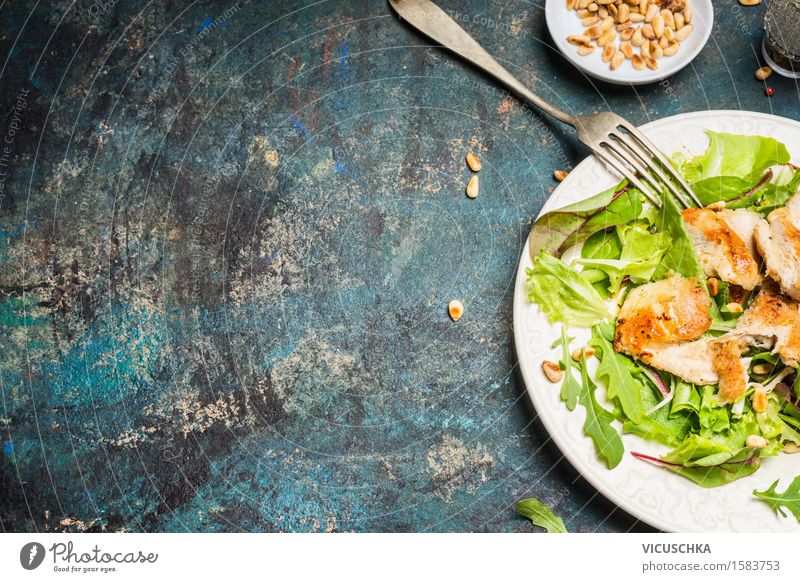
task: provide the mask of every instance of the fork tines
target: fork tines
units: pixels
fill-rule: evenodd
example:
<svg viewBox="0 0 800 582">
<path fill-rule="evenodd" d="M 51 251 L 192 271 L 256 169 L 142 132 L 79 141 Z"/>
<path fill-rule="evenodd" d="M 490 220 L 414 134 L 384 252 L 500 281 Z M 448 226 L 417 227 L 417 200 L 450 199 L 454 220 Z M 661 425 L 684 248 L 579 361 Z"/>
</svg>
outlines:
<svg viewBox="0 0 800 582">
<path fill-rule="evenodd" d="M 595 154 L 613 169 L 626 178 L 649 200 L 658 207 L 662 206 L 661 193 L 671 194 L 683 208 L 699 207 L 703 206 L 686 181 L 663 154 L 637 129 L 631 124 L 620 117 L 617 126 L 608 133 L 606 138 L 591 146 Z"/>
</svg>

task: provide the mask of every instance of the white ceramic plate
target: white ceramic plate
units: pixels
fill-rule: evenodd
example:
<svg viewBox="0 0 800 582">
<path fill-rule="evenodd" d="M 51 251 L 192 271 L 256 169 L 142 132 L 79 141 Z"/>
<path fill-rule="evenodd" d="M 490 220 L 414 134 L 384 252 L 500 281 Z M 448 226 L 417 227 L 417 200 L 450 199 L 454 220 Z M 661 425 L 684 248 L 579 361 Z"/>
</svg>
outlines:
<svg viewBox="0 0 800 582">
<path fill-rule="evenodd" d="M 800 454 L 785 454 L 764 459 L 759 470 L 752 475 L 719 488 L 705 489 L 665 469 L 631 457 L 631 450 L 660 457 L 669 448 L 633 435 L 623 435 L 626 453 L 621 463 L 611 471 L 596 456 L 591 440 L 583 434 L 582 426 L 586 415 L 581 407 L 570 413 L 560 399 L 560 385 L 550 383 L 541 372 L 542 360 L 560 360 L 560 350 L 550 349 L 551 344 L 560 336 L 560 325 L 551 326 L 539 308 L 528 301 L 525 270 L 532 266 L 527 244 L 521 257 L 517 274 L 513 307 L 515 342 L 523 378 L 539 417 L 552 438 L 568 460 L 600 493 L 637 518 L 661 530 L 684 532 L 725 532 L 738 531 L 799 532 L 800 527 L 795 519 L 779 517 L 770 507 L 751 496 L 754 489 L 764 490 L 776 480 L 781 479 L 781 491 L 800 471 Z M 684 151 L 694 154 L 702 153 L 709 143 L 704 130 L 774 137 L 786 145 L 795 164 L 800 158 L 800 122 L 759 113 L 732 111 L 707 111 L 674 116 L 645 125 L 641 129 L 665 153 Z M 543 213 L 588 197 L 617 183 L 617 179 L 591 156 L 578 165 L 559 186 L 542 209 Z M 569 335 L 588 340 L 585 330 L 571 330 Z M 604 394 L 599 394 L 600 401 L 604 402 Z"/>
<path fill-rule="evenodd" d="M 582 24 L 575 11 L 570 12 L 566 11 L 566 0 L 546 0 L 545 12 L 547 25 L 554 42 L 562 54 L 577 67 L 588 75 L 613 84 L 638 85 L 657 82 L 676 73 L 690 63 L 707 43 L 713 27 L 713 8 L 711 0 L 688 0 L 694 15 L 692 21 L 693 31 L 681 45 L 677 53 L 670 57 L 663 57 L 658 60 L 659 67 L 656 71 L 646 68 L 640 71 L 633 68 L 630 60 L 626 60 L 617 70 L 611 71 L 608 63 L 603 62 L 601 57 L 602 51 L 601 47 L 585 57 L 577 54 L 577 47 L 567 42 L 566 38 L 571 35 L 582 34 L 586 28 Z"/>
</svg>

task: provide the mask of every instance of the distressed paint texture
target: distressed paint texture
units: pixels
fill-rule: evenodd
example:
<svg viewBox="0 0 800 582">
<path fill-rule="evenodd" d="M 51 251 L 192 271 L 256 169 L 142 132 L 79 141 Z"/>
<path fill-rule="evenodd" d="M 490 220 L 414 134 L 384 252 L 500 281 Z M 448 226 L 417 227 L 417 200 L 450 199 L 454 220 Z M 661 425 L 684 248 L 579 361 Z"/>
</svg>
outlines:
<svg viewBox="0 0 800 582">
<path fill-rule="evenodd" d="M 515 500 L 532 494 L 552 506 L 574 531 L 645 529 L 604 501 L 565 464 L 536 419 L 517 375 L 510 324 L 514 269 L 531 221 L 553 188 L 552 170 L 568 169 L 584 155 L 569 132 L 519 107 L 485 80 L 398 23 L 383 0 L 356 2 L 47 2 L 3 3 L 0 21 L 0 129 L 5 137 L 20 92 L 29 92 L 13 142 L 0 210 L 0 528 L 8 531 L 534 531 L 512 511 Z M 442 1 L 487 47 L 535 89 L 573 113 L 609 106 L 637 122 L 710 107 L 751 109 L 798 117 L 798 96 L 791 82 L 773 77 L 777 95 L 768 101 L 752 78 L 761 8 L 734 13 L 727 2 L 716 3 L 719 30 L 749 29 L 739 34 L 719 34 L 689 68 L 665 84 L 632 89 L 591 85 L 549 48 L 541 6 L 524 2 Z M 464 197 L 466 150 L 482 156 L 481 194 L 474 202 Z M 465 316 L 454 325 L 445 307 L 455 297 L 465 302 Z"/>
</svg>

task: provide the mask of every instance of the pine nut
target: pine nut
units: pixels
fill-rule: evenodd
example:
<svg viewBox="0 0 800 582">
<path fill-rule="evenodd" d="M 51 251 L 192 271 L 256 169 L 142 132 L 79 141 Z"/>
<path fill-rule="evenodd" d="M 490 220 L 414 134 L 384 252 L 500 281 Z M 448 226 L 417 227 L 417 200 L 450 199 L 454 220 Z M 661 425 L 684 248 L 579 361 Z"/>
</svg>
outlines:
<svg viewBox="0 0 800 582">
<path fill-rule="evenodd" d="M 600 29 L 604 32 L 610 30 L 614 24 L 614 20 L 613 17 L 608 16 L 601 21 L 599 25 Z"/>
<path fill-rule="evenodd" d="M 652 22 L 655 17 L 659 14 L 659 9 L 657 5 L 651 4 L 648 8 L 645 14 L 645 22 Z"/>
<path fill-rule="evenodd" d="M 641 46 L 644 40 L 642 33 L 641 28 L 636 28 L 633 33 L 631 40 L 632 45 L 637 47 Z"/>
<path fill-rule="evenodd" d="M 454 299 L 449 302 L 448 307 L 448 311 L 451 318 L 455 323 L 462 317 L 464 310 L 464 305 L 460 300 Z"/>
<path fill-rule="evenodd" d="M 719 288 L 719 284 L 718 279 L 712 277 L 712 278 L 707 279 L 707 285 L 709 292 L 712 297 L 715 297 L 718 293 Z"/>
<path fill-rule="evenodd" d="M 605 46 L 601 57 L 603 62 L 610 62 L 616 52 L 616 48 L 613 43 L 610 43 Z"/>
<path fill-rule="evenodd" d="M 669 27 L 673 29 L 675 28 L 675 24 L 674 15 L 672 11 L 667 9 L 662 9 L 660 13 L 661 16 L 664 21 L 665 26 Z"/>
<path fill-rule="evenodd" d="M 770 67 L 766 66 L 760 68 L 756 70 L 755 74 L 755 78 L 760 81 L 763 81 L 770 77 L 773 71 Z"/>
<path fill-rule="evenodd" d="M 595 16 L 589 16 L 591 17 L 584 18 L 582 21 L 582 25 L 585 27 L 590 27 L 599 23 L 600 21 L 599 17 Z"/>
<path fill-rule="evenodd" d="M 585 56 L 594 52 L 595 50 L 595 46 L 593 45 L 583 45 L 578 47 L 577 51 L 579 55 L 584 56 Z"/>
<path fill-rule="evenodd" d="M 743 308 L 741 304 L 736 302 L 731 302 L 726 305 L 726 308 L 732 313 L 741 313 L 743 312 Z"/>
<path fill-rule="evenodd" d="M 642 33 L 644 37 L 650 40 L 654 40 L 656 38 L 653 26 L 649 23 L 642 26 Z"/>
<path fill-rule="evenodd" d="M 610 64 L 610 68 L 612 71 L 617 69 L 625 60 L 625 54 L 621 51 L 616 51 L 612 59 Z"/>
<path fill-rule="evenodd" d="M 674 14 L 674 25 L 675 23 L 674 30 L 676 31 L 682 28 L 685 24 L 685 22 L 683 14 L 679 12 L 679 13 Z"/>
<path fill-rule="evenodd" d="M 663 36 L 665 29 L 665 25 L 664 20 L 659 14 L 652 19 L 651 24 L 656 38 L 659 38 Z"/>
<path fill-rule="evenodd" d="M 635 70 L 640 70 L 644 69 L 645 65 L 643 58 L 638 54 L 634 54 L 632 58 L 632 64 Z"/>
<path fill-rule="evenodd" d="M 759 435 L 749 435 L 746 439 L 746 446 L 754 448 L 763 448 L 768 445 L 768 441 L 763 437 Z"/>
<path fill-rule="evenodd" d="M 559 182 L 562 182 L 568 176 L 568 172 L 566 172 L 562 170 L 555 170 L 553 174 L 554 178 L 555 179 Z"/>
<path fill-rule="evenodd" d="M 563 379 L 564 373 L 558 364 L 550 361 L 545 360 L 542 364 L 542 369 L 545 375 L 551 383 L 558 383 Z"/>
<path fill-rule="evenodd" d="M 599 26 L 594 26 L 589 28 L 584 31 L 583 35 L 593 40 L 599 39 L 603 33 Z"/>
<path fill-rule="evenodd" d="M 612 42 L 616 37 L 616 31 L 612 30 L 608 30 L 610 31 L 605 32 L 601 37 L 596 40 L 598 46 L 604 46 Z"/>
<path fill-rule="evenodd" d="M 680 43 L 675 42 L 671 44 L 670 44 L 665 48 L 663 50 L 663 55 L 666 56 L 672 56 L 677 53 L 680 47 Z"/>
<path fill-rule="evenodd" d="M 658 65 L 657 61 L 653 58 L 648 56 L 649 57 L 644 57 L 644 61 L 647 67 L 653 70 L 657 70 L 658 69 Z"/>
<path fill-rule="evenodd" d="M 772 364 L 766 363 L 760 363 L 753 366 L 752 371 L 754 374 L 761 375 L 766 375 L 770 373 L 774 367 Z"/>
<path fill-rule="evenodd" d="M 574 361 L 579 361 L 585 356 L 586 359 L 588 359 L 595 355 L 596 351 L 593 347 L 587 347 L 586 348 L 573 350 L 571 356 Z"/>
<path fill-rule="evenodd" d="M 623 23 L 627 22 L 630 18 L 630 9 L 627 4 L 622 4 L 619 8 L 617 14 L 619 22 Z"/>
<path fill-rule="evenodd" d="M 753 6 L 761 4 L 761 0 L 739 0 L 739 3 L 744 6 Z"/>
<path fill-rule="evenodd" d="M 694 27 L 690 24 L 687 24 L 675 33 L 675 39 L 680 42 L 682 42 L 690 35 Z"/>
<path fill-rule="evenodd" d="M 466 162 L 468 166 L 472 171 L 477 172 L 481 171 L 482 165 L 480 161 L 477 156 L 470 152 L 466 155 Z"/>
<path fill-rule="evenodd" d="M 620 42 L 619 50 L 623 53 L 625 58 L 632 59 L 633 55 L 633 49 L 632 45 L 628 42 Z"/>
<path fill-rule="evenodd" d="M 470 179 L 466 188 L 466 194 L 469 198 L 473 199 L 477 197 L 479 193 L 479 179 L 477 175 L 473 175 Z"/>
<path fill-rule="evenodd" d="M 642 14 L 638 13 L 630 13 L 628 20 L 629 22 L 634 23 L 639 23 L 644 21 L 644 17 Z"/>
<path fill-rule="evenodd" d="M 588 36 L 584 35 L 574 35 L 567 37 L 567 41 L 572 44 L 577 46 L 581 46 L 590 44 L 591 40 Z"/>
</svg>

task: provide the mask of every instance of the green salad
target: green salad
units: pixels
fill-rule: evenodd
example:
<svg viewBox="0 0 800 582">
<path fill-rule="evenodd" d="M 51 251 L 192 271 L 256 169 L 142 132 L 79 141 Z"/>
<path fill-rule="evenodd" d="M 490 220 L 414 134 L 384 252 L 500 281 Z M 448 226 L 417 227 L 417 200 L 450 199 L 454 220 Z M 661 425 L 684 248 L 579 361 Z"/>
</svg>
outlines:
<svg viewBox="0 0 800 582">
<path fill-rule="evenodd" d="M 661 209 L 648 202 L 637 189 L 624 182 L 579 202 L 539 217 L 529 237 L 535 264 L 527 271 L 529 300 L 538 305 L 551 323 L 563 326 L 560 337 L 553 345 L 560 361 L 543 363 L 558 367 L 550 379 L 560 386 L 561 400 L 570 411 L 582 406 L 586 414 L 584 432 L 593 442 L 599 459 L 611 469 L 619 465 L 625 453 L 621 433 L 632 433 L 664 445 L 665 454 L 656 457 L 628 451 L 643 461 L 654 463 L 703 487 L 718 487 L 758 471 L 762 458 L 800 450 L 800 385 L 795 362 L 788 362 L 767 338 L 741 345 L 746 382 L 734 402 L 723 399 L 719 384 L 692 382 L 619 349 L 618 317 L 633 289 L 677 276 L 695 282 L 708 300 L 708 324 L 696 341 L 710 341 L 733 333 L 762 288 L 773 284 L 760 257 L 757 262 L 762 283 L 749 290 L 709 274 L 679 207 L 664 193 Z M 775 210 L 784 207 L 800 188 L 800 171 L 789 163 L 790 155 L 783 144 L 771 138 L 708 132 L 710 144 L 701 156 L 674 155 L 672 161 L 707 208 L 750 211 L 765 219 Z M 586 327 L 592 332 L 588 343 L 575 341 L 569 331 Z M 774 487 L 759 494 L 762 499 L 773 498 Z M 596 389 L 603 385 L 606 395 L 600 403 Z M 794 300 L 780 296 L 781 302 L 794 307 Z"/>
</svg>

